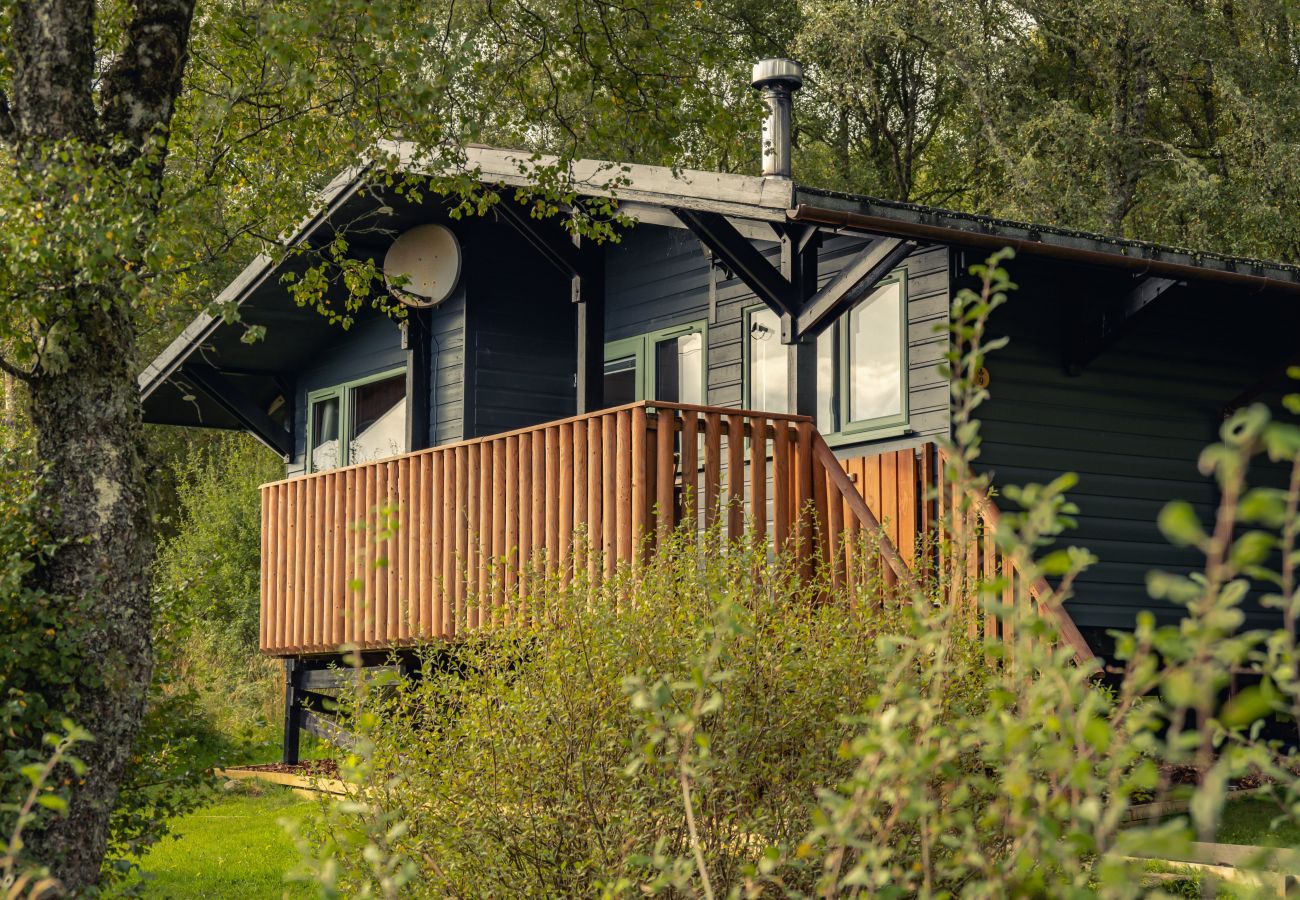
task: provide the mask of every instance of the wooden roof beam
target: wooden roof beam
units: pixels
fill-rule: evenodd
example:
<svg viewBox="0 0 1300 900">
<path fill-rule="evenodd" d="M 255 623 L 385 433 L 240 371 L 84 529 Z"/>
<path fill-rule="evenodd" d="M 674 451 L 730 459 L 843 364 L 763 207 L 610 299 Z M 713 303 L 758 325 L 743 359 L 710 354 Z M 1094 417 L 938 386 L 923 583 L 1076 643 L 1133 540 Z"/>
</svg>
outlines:
<svg viewBox="0 0 1300 900">
<path fill-rule="evenodd" d="M 1142 279 L 1125 296 L 1120 302 L 1104 308 L 1100 314 L 1079 327 L 1073 338 L 1067 369 L 1072 374 L 1078 374 L 1104 351 L 1114 344 L 1127 329 L 1134 318 L 1174 288 L 1186 283 L 1172 278 L 1149 276 Z"/>
<path fill-rule="evenodd" d="M 520 205 L 506 199 L 493 206 L 499 215 L 512 226 L 553 265 L 564 274 L 579 279 L 585 272 L 583 258 L 570 236 L 563 232 L 556 234 L 554 228 L 546 228 L 543 222 L 526 213 Z"/>
<path fill-rule="evenodd" d="M 738 277 L 767 305 L 779 315 L 796 316 L 801 305 L 797 288 L 720 213 L 674 208 L 673 212 L 720 261 Z"/>
<path fill-rule="evenodd" d="M 248 431 L 287 461 L 292 457 L 291 435 L 287 429 L 274 421 L 224 375 L 214 367 L 204 364 L 186 362 L 182 367 L 182 375 L 236 420 Z"/>
</svg>

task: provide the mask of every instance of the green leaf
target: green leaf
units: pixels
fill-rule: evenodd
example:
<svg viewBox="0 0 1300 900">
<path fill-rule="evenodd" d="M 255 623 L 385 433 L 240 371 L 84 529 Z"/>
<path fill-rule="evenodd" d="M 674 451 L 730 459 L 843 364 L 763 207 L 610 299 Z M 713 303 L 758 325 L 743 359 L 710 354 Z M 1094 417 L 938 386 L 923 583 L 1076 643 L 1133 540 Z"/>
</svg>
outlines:
<svg viewBox="0 0 1300 900">
<path fill-rule="evenodd" d="M 1198 546 L 1205 540 L 1206 536 L 1191 504 L 1186 501 L 1171 501 L 1161 511 L 1158 518 L 1158 527 L 1169 541 L 1178 546 Z"/>
<path fill-rule="evenodd" d="M 57 812 L 65 812 L 68 806 L 66 799 L 56 794 L 47 793 L 39 795 L 36 802 L 42 807 L 53 810 Z"/>
<path fill-rule="evenodd" d="M 1221 713 L 1220 718 L 1224 725 L 1231 728 L 1244 728 L 1268 714 L 1272 707 L 1269 693 L 1259 686 L 1251 686 L 1239 692 L 1226 703 Z"/>
</svg>

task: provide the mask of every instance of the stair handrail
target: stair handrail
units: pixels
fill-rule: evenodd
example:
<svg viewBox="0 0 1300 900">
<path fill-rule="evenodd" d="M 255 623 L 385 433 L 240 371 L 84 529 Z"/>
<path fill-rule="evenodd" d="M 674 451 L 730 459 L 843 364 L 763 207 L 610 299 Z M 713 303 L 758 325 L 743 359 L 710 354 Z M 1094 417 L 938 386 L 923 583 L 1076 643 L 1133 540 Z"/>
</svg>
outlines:
<svg viewBox="0 0 1300 900">
<path fill-rule="evenodd" d="M 863 528 L 877 535 L 880 555 L 887 562 L 890 574 L 910 591 L 916 589 L 916 584 L 908 565 L 886 533 L 848 474 L 844 469 L 821 433 L 814 428 L 813 435 L 813 451 L 815 457 L 825 470 L 831 483 L 837 488 L 852 514 L 856 517 Z"/>
<path fill-rule="evenodd" d="M 1061 602 L 1053 599 L 1055 592 L 1041 573 L 1028 580 L 1014 557 L 1002 554 L 1003 558 L 1024 581 L 1028 594 L 1037 607 L 1041 615 L 1053 621 L 1061 637 L 1075 652 L 1076 661 L 1081 662 L 1097 658 L 1095 653 Z M 968 487 L 973 509 L 977 511 L 984 529 L 991 530 L 995 537 L 1002 526 L 1002 513 L 987 491 L 978 488 Z M 937 447 L 936 477 L 941 480 L 949 462 L 948 455 L 942 447 Z"/>
</svg>

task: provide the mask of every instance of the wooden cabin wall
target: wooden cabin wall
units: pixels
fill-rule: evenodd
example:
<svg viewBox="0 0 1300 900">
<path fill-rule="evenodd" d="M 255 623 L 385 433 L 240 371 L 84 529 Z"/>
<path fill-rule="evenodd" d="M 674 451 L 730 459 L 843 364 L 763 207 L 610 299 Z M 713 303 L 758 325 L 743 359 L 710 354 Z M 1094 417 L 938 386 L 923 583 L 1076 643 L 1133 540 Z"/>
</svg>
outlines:
<svg viewBox="0 0 1300 900">
<path fill-rule="evenodd" d="M 482 219 L 471 222 L 464 242 L 465 268 L 461 282 L 467 293 L 464 396 L 465 404 L 465 438 L 489 435 L 575 415 L 576 319 L 569 279 L 549 262 L 514 229 L 501 223 Z"/>
<path fill-rule="evenodd" d="M 292 460 L 287 467 L 288 476 L 305 472 L 307 397 L 311 392 L 408 365 L 408 355 L 401 345 L 401 332 L 397 323 L 385 316 L 369 314 L 346 330 L 339 325 L 328 343 L 321 346 L 315 356 L 319 364 L 298 374 L 295 387 L 293 439 L 294 445 Z M 435 351 L 432 361 L 436 389 L 431 401 L 430 429 L 439 443 L 463 439 L 462 400 L 465 293 L 462 285 L 447 301 L 432 312 L 431 319 L 435 336 Z"/>
<path fill-rule="evenodd" d="M 696 321 L 708 321 L 708 404 L 733 408 L 744 407 L 743 367 L 745 311 L 760 303 L 740 279 L 718 279 L 714 317 L 709 321 L 709 265 L 696 238 L 688 230 L 641 223 L 608 251 L 606 269 L 607 298 L 606 340 L 613 341 Z M 909 407 L 911 432 L 905 436 L 835 448 L 841 456 L 859 455 L 869 446 L 872 452 L 916 444 L 947 431 L 948 424 L 947 389 L 936 368 L 946 345 L 946 335 L 935 327 L 945 323 L 949 304 L 949 257 L 945 247 L 930 247 L 917 252 L 907 260 L 909 333 Z M 819 280 L 825 284 L 866 242 L 857 236 L 832 235 L 825 240 L 819 259 Z M 774 265 L 779 265 L 779 245 L 774 241 L 754 241 Z"/>
<path fill-rule="evenodd" d="M 1070 495 L 1079 506 L 1078 526 L 1062 542 L 1090 548 L 1102 561 L 1082 577 L 1068 610 L 1095 647 L 1109 647 L 1104 629 L 1132 627 L 1136 611 L 1150 609 L 1167 622 L 1179 614 L 1172 605 L 1149 598 L 1144 578 L 1151 567 L 1183 572 L 1201 563 L 1196 554 L 1169 546 L 1154 524 L 1161 507 L 1172 498 L 1189 500 L 1207 522 L 1217 501 L 1217 488 L 1197 471 L 1197 454 L 1216 438 L 1225 405 L 1259 380 L 1280 372 L 1283 361 L 1294 353 L 1294 335 L 1300 332 L 1300 315 L 1276 299 L 1213 286 L 1180 288 L 1133 321 L 1131 329 L 1078 375 L 1067 375 L 1063 367 L 1065 340 L 1081 326 L 1079 314 L 1131 287 L 1131 276 L 1021 258 L 1010 263 L 1011 275 L 1020 287 L 990 321 L 990 336 L 1009 336 L 1010 344 L 989 358 L 991 400 L 981 410 L 984 438 L 982 464 L 994 472 L 996 484 L 1044 482 L 1065 471 L 1078 472 L 1079 482 Z M 1269 623 L 1273 617 L 1251 602 L 1246 607 L 1251 626 Z M 1264 468 L 1256 476 L 1272 481 L 1280 479 L 1280 470 Z"/>
<path fill-rule="evenodd" d="M 433 377 L 434 395 L 431 399 L 429 427 L 433 445 L 461 440 L 465 437 L 464 414 L 466 294 L 463 286 L 432 313 L 431 321 L 434 338 L 431 362 Z"/>
</svg>

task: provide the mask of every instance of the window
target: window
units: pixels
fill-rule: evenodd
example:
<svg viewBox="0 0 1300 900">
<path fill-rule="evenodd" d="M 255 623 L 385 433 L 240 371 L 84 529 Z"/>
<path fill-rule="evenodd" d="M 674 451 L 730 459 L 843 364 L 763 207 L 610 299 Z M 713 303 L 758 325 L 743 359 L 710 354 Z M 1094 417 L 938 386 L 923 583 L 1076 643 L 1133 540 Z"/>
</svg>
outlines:
<svg viewBox="0 0 1300 900">
<path fill-rule="evenodd" d="M 404 370 L 382 374 L 311 393 L 308 397 L 308 471 L 323 471 L 340 466 L 383 459 L 406 451 L 406 379 Z"/>
<path fill-rule="evenodd" d="M 825 435 L 844 434 L 907 424 L 907 342 L 904 281 L 899 279 L 884 284 L 817 336 L 817 394 L 816 425 Z M 746 337 L 745 362 L 748 391 L 746 402 L 749 408 L 777 412 L 789 412 L 788 383 L 788 347 L 780 342 L 778 315 L 766 307 L 751 307 L 744 321 Z"/>
<path fill-rule="evenodd" d="M 331 396 L 322 396 L 311 404 L 311 422 L 309 428 L 311 438 L 309 471 L 319 471 L 334 468 L 342 464 L 339 437 L 339 396 L 335 394 Z"/>
<path fill-rule="evenodd" d="M 604 399 L 607 405 L 614 406 L 645 399 L 654 399 L 692 404 L 703 404 L 706 396 L 706 329 L 704 323 L 692 323 L 631 338 L 607 343 L 605 353 Z"/>
<path fill-rule="evenodd" d="M 754 308 L 747 313 L 745 331 L 747 335 L 749 391 L 746 406 L 752 410 L 783 413 L 788 411 L 788 347 L 780 342 L 780 317 L 767 306 Z"/>
</svg>

